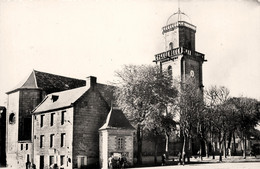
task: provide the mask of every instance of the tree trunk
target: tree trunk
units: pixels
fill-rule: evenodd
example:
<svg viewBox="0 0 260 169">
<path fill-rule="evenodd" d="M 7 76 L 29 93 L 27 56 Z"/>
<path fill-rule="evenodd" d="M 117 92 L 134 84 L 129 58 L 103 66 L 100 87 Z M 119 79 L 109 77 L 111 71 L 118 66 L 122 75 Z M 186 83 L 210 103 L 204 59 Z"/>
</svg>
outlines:
<svg viewBox="0 0 260 169">
<path fill-rule="evenodd" d="M 169 159 L 169 151 L 168 153 L 169 147 L 169 135 L 166 131 L 165 134 L 165 149 L 166 159 Z"/>
<path fill-rule="evenodd" d="M 231 149 L 231 144 L 232 136 L 232 132 L 230 132 L 229 135 L 228 140 L 228 144 L 227 148 Z"/>
<path fill-rule="evenodd" d="M 215 142 L 213 140 L 213 133 L 211 136 L 211 147 L 212 155 L 212 159 L 215 159 Z"/>
<path fill-rule="evenodd" d="M 187 163 L 190 163 L 190 157 L 192 153 L 192 140 L 190 137 L 189 139 L 188 142 L 189 140 L 188 145 L 188 152 L 186 153 Z"/>
<path fill-rule="evenodd" d="M 212 159 L 215 159 L 215 142 L 213 140 L 213 129 L 211 126 L 210 137 L 211 147 L 212 155 Z"/>
<path fill-rule="evenodd" d="M 212 145 L 212 159 L 215 159 L 215 142 L 213 142 Z"/>
<path fill-rule="evenodd" d="M 156 166 L 157 162 L 157 154 L 158 150 L 157 152 L 158 148 L 158 139 L 156 137 L 155 141 L 155 145 L 154 158 L 154 163 Z"/>
<path fill-rule="evenodd" d="M 203 160 L 202 153 L 202 141 L 200 141 L 200 148 L 199 152 L 200 160 L 202 161 Z"/>
<path fill-rule="evenodd" d="M 234 156 L 237 155 L 236 148 L 235 133 L 234 131 L 233 136 L 233 146 L 234 144 L 233 148 L 235 149 L 233 149 L 234 153 Z"/>
<path fill-rule="evenodd" d="M 223 154 L 224 158 L 227 158 L 226 145 L 226 134 L 224 134 L 224 138 L 222 139 L 224 139 L 223 146 Z"/>
<path fill-rule="evenodd" d="M 232 132 L 230 132 L 229 135 L 228 140 L 227 153 L 228 156 L 231 156 L 231 146 L 232 136 Z"/>
<path fill-rule="evenodd" d="M 221 136 L 219 136 L 219 142 L 220 152 L 219 157 L 219 161 L 222 162 L 222 149 Z"/>
<path fill-rule="evenodd" d="M 182 163 L 184 166 L 185 162 L 185 148 L 186 144 L 185 146 L 186 141 L 186 137 L 184 133 L 184 137 L 183 135 L 184 139 L 183 140 L 182 155 Z"/>
<path fill-rule="evenodd" d="M 244 135 L 243 140 L 243 148 L 244 146 L 243 154 L 243 158 L 246 159 L 246 137 Z"/>
<path fill-rule="evenodd" d="M 219 161 L 222 162 L 222 144 L 220 142 L 220 150 Z"/>
<path fill-rule="evenodd" d="M 205 140 L 203 140 L 205 145 L 205 149 L 206 157 L 209 158 L 208 146 L 208 142 Z"/>
<path fill-rule="evenodd" d="M 142 133 L 140 125 L 138 125 L 137 130 L 137 137 L 138 147 L 137 158 L 137 162 L 138 164 L 142 164 Z"/>
</svg>

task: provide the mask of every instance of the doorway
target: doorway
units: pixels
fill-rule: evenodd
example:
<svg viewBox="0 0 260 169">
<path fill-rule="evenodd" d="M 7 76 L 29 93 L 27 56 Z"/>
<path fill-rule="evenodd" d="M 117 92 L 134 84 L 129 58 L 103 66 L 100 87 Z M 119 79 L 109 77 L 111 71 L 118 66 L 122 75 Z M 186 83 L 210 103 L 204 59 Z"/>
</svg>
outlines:
<svg viewBox="0 0 260 169">
<path fill-rule="evenodd" d="M 44 169 L 44 156 L 40 156 L 40 169 Z"/>
</svg>

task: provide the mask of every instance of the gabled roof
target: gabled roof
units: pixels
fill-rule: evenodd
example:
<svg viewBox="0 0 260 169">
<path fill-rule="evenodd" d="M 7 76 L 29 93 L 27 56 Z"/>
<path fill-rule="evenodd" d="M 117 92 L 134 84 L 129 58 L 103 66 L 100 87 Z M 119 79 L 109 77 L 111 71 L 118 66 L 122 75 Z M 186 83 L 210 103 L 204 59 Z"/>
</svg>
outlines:
<svg viewBox="0 0 260 169">
<path fill-rule="evenodd" d="M 136 129 L 132 126 L 123 113 L 122 110 L 113 108 L 112 107 L 107 117 L 106 122 L 99 130 L 110 129 L 127 129 L 134 130 Z"/>
<path fill-rule="evenodd" d="M 84 86 L 79 88 L 68 90 L 60 92 L 53 93 L 46 96 L 44 100 L 33 110 L 33 113 L 37 113 L 49 111 L 72 106 L 84 93 L 88 91 L 89 87 Z"/>
<path fill-rule="evenodd" d="M 39 71 L 33 70 L 29 77 L 27 78 L 16 86 L 15 88 L 8 92 L 6 93 L 8 94 L 16 91 L 20 89 L 39 89 L 43 90 L 48 94 L 54 92 L 64 91 L 65 90 L 72 89 L 84 86 L 86 85 L 86 81 L 84 80 L 72 78 L 61 76 Z"/>
</svg>

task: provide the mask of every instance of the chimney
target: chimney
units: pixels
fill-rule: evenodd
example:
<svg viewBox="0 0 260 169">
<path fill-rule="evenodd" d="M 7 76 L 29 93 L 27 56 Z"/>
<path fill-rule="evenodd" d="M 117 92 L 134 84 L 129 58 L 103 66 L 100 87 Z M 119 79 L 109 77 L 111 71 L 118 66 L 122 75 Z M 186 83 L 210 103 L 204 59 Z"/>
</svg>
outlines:
<svg viewBox="0 0 260 169">
<path fill-rule="evenodd" d="M 97 78 L 94 76 L 88 76 L 86 80 L 86 85 L 87 87 L 91 87 L 95 86 L 97 82 Z"/>
</svg>

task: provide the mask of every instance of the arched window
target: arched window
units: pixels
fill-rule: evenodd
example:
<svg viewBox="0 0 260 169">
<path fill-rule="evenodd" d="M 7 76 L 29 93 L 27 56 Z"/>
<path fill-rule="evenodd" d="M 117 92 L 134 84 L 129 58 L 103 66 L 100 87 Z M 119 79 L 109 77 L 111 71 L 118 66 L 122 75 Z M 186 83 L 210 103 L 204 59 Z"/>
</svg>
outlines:
<svg viewBox="0 0 260 169">
<path fill-rule="evenodd" d="M 172 76 L 172 66 L 170 64 L 168 67 L 168 75 Z"/>
<path fill-rule="evenodd" d="M 13 113 L 11 113 L 9 117 L 9 124 L 14 124 L 15 122 L 15 114 Z"/>
<path fill-rule="evenodd" d="M 171 41 L 169 44 L 169 49 L 172 50 L 173 48 L 173 43 Z"/>
</svg>

